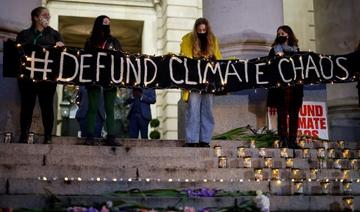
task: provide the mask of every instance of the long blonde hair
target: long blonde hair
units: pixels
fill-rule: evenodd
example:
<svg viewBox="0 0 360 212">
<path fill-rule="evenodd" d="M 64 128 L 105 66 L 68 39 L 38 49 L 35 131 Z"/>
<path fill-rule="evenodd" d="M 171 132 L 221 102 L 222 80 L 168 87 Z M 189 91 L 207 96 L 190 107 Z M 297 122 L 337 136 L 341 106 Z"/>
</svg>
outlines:
<svg viewBox="0 0 360 212">
<path fill-rule="evenodd" d="M 209 24 L 208 20 L 204 18 L 198 18 L 195 22 L 192 34 L 193 34 L 193 40 L 194 38 L 193 46 L 192 51 L 193 49 L 193 56 L 196 57 L 203 57 L 208 58 L 213 56 L 214 54 L 213 50 L 215 39 L 216 39 L 213 33 Z M 205 49 L 204 50 L 203 52 L 201 49 L 201 43 L 199 38 L 197 34 L 197 27 L 202 24 L 203 24 L 206 26 L 207 34 L 207 44 Z"/>
</svg>

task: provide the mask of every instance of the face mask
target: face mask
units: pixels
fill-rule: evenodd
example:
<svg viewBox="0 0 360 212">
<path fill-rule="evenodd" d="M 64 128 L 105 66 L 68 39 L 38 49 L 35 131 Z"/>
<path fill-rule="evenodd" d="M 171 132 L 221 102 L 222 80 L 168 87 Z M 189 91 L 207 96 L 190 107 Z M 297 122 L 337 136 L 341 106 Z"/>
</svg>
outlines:
<svg viewBox="0 0 360 212">
<path fill-rule="evenodd" d="M 103 31 L 104 32 L 104 36 L 105 38 L 109 36 L 110 34 L 110 25 L 102 25 Z"/>
<path fill-rule="evenodd" d="M 286 42 L 288 38 L 286 37 L 288 36 L 277 36 L 276 41 L 276 43 L 282 44 Z"/>
<path fill-rule="evenodd" d="M 207 39 L 207 33 L 197 33 L 197 35 L 200 40 L 204 40 Z"/>
<path fill-rule="evenodd" d="M 42 26 L 44 28 L 48 27 L 49 25 L 49 21 L 46 19 L 40 17 L 39 22 Z"/>
</svg>

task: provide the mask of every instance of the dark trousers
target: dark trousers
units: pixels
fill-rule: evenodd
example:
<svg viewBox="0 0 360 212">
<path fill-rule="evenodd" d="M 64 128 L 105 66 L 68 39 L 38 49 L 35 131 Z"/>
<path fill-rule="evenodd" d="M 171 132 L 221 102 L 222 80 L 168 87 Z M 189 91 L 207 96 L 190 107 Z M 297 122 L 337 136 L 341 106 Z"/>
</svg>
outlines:
<svg viewBox="0 0 360 212">
<path fill-rule="evenodd" d="M 20 92 L 21 100 L 20 122 L 21 134 L 20 139 L 26 140 L 30 129 L 32 121 L 33 110 L 35 105 L 36 97 L 38 96 L 39 103 L 41 111 L 42 121 L 44 129 L 44 133 L 45 137 L 51 137 L 54 121 L 53 101 L 56 90 L 56 83 L 48 82 L 41 82 L 35 83 L 30 80 L 24 79 L 19 79 L 18 84 Z"/>
<path fill-rule="evenodd" d="M 129 134 L 130 138 L 138 138 L 139 132 L 139 130 L 141 134 L 141 138 L 146 139 L 148 138 L 148 128 L 149 120 L 144 119 L 141 114 L 137 113 L 136 113 L 129 115 Z"/>
<path fill-rule="evenodd" d="M 290 105 L 282 105 L 278 107 L 277 106 L 278 120 L 278 134 L 280 138 L 281 141 L 286 142 L 295 143 L 297 135 L 298 126 L 299 112 L 301 106 L 289 104 Z M 289 123 L 287 123 L 287 116 L 289 116 Z"/>
</svg>

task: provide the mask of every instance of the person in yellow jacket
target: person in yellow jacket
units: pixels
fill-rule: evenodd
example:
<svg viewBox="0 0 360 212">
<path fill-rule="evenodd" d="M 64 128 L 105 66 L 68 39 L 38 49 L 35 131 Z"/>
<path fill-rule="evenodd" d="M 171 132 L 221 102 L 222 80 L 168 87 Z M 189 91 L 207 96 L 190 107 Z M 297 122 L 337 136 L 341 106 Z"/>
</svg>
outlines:
<svg viewBox="0 0 360 212">
<path fill-rule="evenodd" d="M 194 91 L 189 93 L 188 102 L 185 116 L 185 126 L 186 142 L 185 147 L 210 147 L 210 143 L 214 126 L 214 120 L 212 112 L 213 102 L 213 94 L 207 93 L 199 93 Z M 180 54 L 189 58 L 197 59 L 204 58 L 212 60 L 217 60 L 222 59 L 221 53 L 219 48 L 219 44 L 217 39 L 211 30 L 208 20 L 204 18 L 200 18 L 195 21 L 193 31 L 183 36 L 180 48 Z"/>
</svg>

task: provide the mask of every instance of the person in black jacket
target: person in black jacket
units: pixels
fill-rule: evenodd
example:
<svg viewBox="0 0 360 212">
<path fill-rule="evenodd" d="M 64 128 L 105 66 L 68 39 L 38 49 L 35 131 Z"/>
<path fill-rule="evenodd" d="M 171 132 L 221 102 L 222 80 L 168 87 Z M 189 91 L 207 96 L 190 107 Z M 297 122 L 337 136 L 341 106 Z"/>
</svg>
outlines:
<svg viewBox="0 0 360 212">
<path fill-rule="evenodd" d="M 54 121 L 53 100 L 57 84 L 53 82 L 47 81 L 34 82 L 30 79 L 18 78 L 18 84 L 20 92 L 21 100 L 20 124 L 21 132 L 19 142 L 22 143 L 27 143 L 28 136 L 32 121 L 33 110 L 35 105 L 36 97 L 38 96 L 44 130 L 44 143 L 51 143 L 52 132 Z M 44 7 L 38 7 L 32 10 L 31 15 L 32 24 L 30 28 L 22 31 L 18 34 L 16 42 L 22 45 L 36 45 L 44 48 L 48 48 L 56 46 L 64 46 L 63 39 L 59 32 L 58 32 L 49 26 L 49 21 L 50 17 L 48 9 Z"/>
<path fill-rule="evenodd" d="M 272 110 L 276 109 L 278 116 L 278 134 L 283 147 L 296 148 L 297 146 L 296 142 L 298 126 L 299 111 L 302 105 L 303 99 L 303 85 L 297 84 L 293 86 L 275 88 L 269 89 L 267 102 L 267 106 Z M 277 36 L 273 44 L 269 54 L 269 58 L 278 57 L 283 57 L 281 56 L 292 54 L 299 51 L 298 45 L 298 41 L 292 29 L 286 25 L 282 25 L 277 30 Z M 287 123 L 287 117 L 289 117 L 289 121 Z"/>
<path fill-rule="evenodd" d="M 95 49 L 118 50 L 122 50 L 120 43 L 117 39 L 111 36 L 110 29 L 110 18 L 104 15 L 97 17 L 94 23 L 90 38 L 88 38 L 85 44 L 85 51 Z M 97 85 L 86 86 L 88 94 L 88 102 L 87 125 L 87 137 L 85 143 L 87 145 L 94 145 L 94 133 L 95 129 L 96 115 L 98 110 L 101 87 Z M 108 86 L 103 88 L 104 104 L 105 108 L 106 118 L 105 122 L 106 122 L 107 137 L 105 141 L 107 145 L 111 145 L 113 146 L 117 145 L 115 142 L 115 134 L 114 103 L 116 95 L 117 89 L 116 87 Z"/>
</svg>

